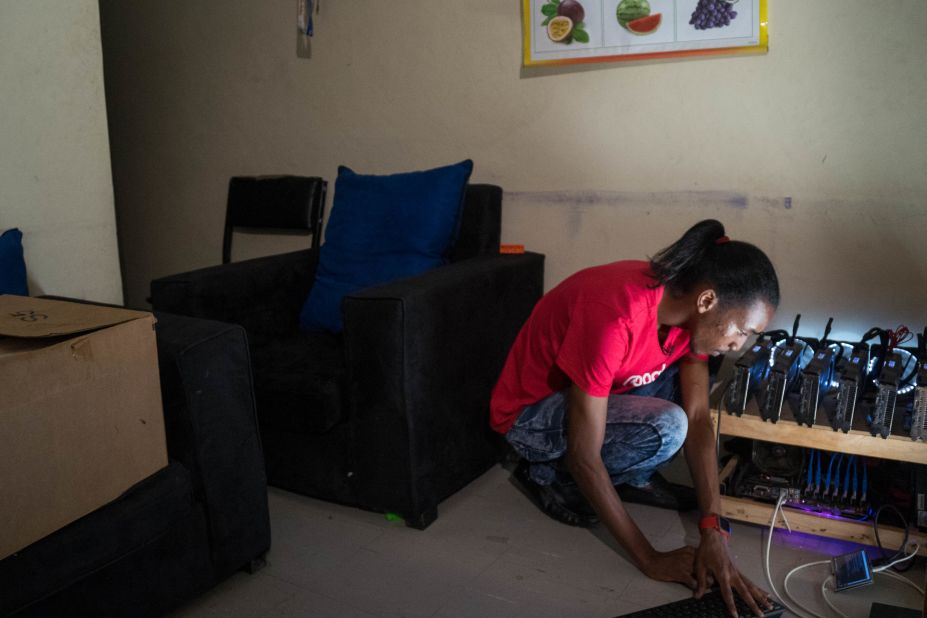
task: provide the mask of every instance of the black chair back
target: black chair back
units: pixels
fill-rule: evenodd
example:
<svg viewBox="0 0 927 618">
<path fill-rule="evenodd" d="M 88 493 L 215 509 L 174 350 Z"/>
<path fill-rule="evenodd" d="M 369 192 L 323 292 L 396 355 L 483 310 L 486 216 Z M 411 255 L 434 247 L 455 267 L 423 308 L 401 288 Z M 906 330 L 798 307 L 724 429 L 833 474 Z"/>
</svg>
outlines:
<svg viewBox="0 0 927 618">
<path fill-rule="evenodd" d="M 269 176 L 249 177 L 237 176 L 230 179 L 223 241 L 222 264 L 230 263 L 232 236 L 234 228 L 269 229 L 300 234 L 312 234 L 311 248 L 319 247 L 324 211 L 327 182 L 318 177 L 284 176 Z"/>
<path fill-rule="evenodd" d="M 501 210 L 503 193 L 500 186 L 485 184 L 469 184 L 467 188 L 462 209 L 460 227 L 458 238 L 450 253 L 450 261 L 455 262 L 485 254 L 495 254 L 499 252 L 501 232 Z"/>
</svg>

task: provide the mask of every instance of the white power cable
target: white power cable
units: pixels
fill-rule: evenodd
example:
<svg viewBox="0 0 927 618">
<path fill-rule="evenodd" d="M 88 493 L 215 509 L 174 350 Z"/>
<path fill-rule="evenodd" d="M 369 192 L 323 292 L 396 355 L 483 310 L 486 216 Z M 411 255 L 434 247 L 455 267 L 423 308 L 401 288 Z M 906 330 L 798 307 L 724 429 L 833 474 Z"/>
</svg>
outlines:
<svg viewBox="0 0 927 618">
<path fill-rule="evenodd" d="M 830 576 L 822 581 L 821 588 L 821 593 L 823 598 L 825 602 L 832 610 L 843 618 L 850 618 L 837 608 L 830 600 L 827 594 L 827 584 L 834 581 L 834 576 Z"/>
<path fill-rule="evenodd" d="M 913 545 L 913 549 L 908 553 L 902 557 L 892 562 L 873 569 L 873 571 L 877 573 L 885 571 L 890 568 L 896 565 L 911 559 L 916 555 L 919 550 L 919 545 L 915 541 L 909 545 Z"/>
<path fill-rule="evenodd" d="M 903 582 L 916 590 L 922 597 L 925 593 L 924 590 L 908 578 L 891 571 L 879 571 L 878 574 L 888 576 Z"/>
<path fill-rule="evenodd" d="M 782 505 L 788 496 L 783 491 L 780 495 L 773 513 L 770 523 L 765 550 L 764 563 L 764 571 L 769 585 L 773 593 L 779 598 L 781 602 L 788 610 L 801 618 L 805 618 L 809 615 L 815 618 L 826 618 L 800 604 L 787 594 L 785 596 L 778 593 L 772 579 L 770 572 L 770 562 L 771 544 L 777 518 L 780 513 Z M 783 514 L 783 520 L 791 532 L 790 527 Z M 798 611 L 789 601 L 801 608 L 802 611 Z"/>
<path fill-rule="evenodd" d="M 790 600 L 807 612 L 812 614 L 818 616 L 815 612 L 802 605 L 796 601 L 789 589 L 789 580 L 794 573 L 809 567 L 823 565 L 830 565 L 832 561 L 826 560 L 804 564 L 796 567 L 787 573 L 783 581 L 783 586 L 785 594 Z M 848 618 L 841 612 L 832 606 L 831 607 L 843 618 Z"/>
</svg>

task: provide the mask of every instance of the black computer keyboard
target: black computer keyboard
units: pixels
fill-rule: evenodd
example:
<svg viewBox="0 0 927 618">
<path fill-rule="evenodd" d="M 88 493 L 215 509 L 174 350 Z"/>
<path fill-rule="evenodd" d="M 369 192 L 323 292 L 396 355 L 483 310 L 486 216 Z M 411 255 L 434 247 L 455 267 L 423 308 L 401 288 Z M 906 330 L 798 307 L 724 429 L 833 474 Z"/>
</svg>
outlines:
<svg viewBox="0 0 927 618">
<path fill-rule="evenodd" d="M 719 591 L 711 590 L 698 599 L 692 597 L 651 608 L 619 616 L 615 618 L 730 618 L 730 614 Z M 754 616 L 753 612 L 735 592 L 734 597 L 740 618 L 746 618 Z M 764 618 L 777 618 L 783 614 L 784 607 L 772 599 L 772 609 L 764 610 Z"/>
</svg>

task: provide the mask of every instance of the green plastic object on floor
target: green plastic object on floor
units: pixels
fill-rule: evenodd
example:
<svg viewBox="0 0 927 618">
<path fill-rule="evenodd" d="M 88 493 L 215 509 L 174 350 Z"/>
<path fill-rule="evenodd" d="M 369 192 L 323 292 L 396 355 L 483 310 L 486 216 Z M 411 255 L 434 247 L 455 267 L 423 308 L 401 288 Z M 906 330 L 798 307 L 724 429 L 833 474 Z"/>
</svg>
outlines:
<svg viewBox="0 0 927 618">
<path fill-rule="evenodd" d="M 403 518 L 399 515 L 395 513 L 391 512 L 386 512 L 385 515 L 386 520 L 392 522 L 403 521 Z"/>
</svg>

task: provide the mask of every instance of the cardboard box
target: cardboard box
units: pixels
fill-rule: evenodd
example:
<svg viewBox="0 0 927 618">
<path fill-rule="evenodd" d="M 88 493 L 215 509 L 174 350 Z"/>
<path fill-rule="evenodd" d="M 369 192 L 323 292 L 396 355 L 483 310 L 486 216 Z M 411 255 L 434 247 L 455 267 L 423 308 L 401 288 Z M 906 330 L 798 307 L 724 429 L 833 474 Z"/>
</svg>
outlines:
<svg viewBox="0 0 927 618">
<path fill-rule="evenodd" d="M 167 465 L 167 458 L 153 316 L 144 312 L 0 294 L 0 560 L 119 497 L 127 489 Z"/>
</svg>

